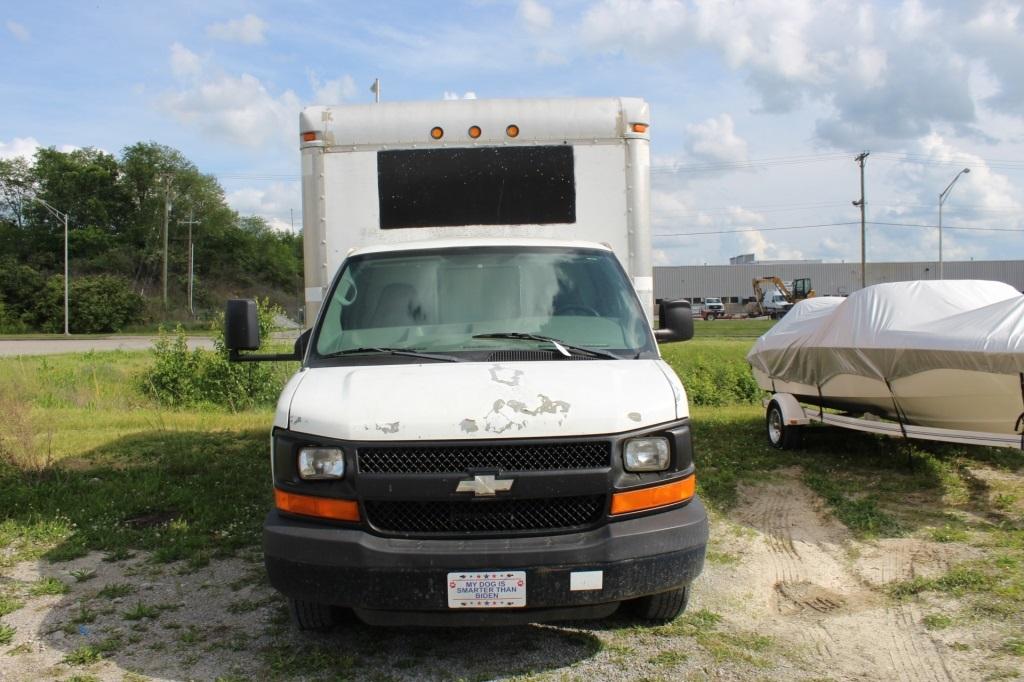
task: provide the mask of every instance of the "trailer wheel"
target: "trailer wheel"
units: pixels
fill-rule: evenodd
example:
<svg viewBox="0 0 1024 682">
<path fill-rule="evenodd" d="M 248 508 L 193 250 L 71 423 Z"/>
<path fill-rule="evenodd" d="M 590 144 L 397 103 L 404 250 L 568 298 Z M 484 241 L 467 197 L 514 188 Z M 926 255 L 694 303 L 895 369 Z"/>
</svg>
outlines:
<svg viewBox="0 0 1024 682">
<path fill-rule="evenodd" d="M 337 623 L 334 607 L 325 604 L 289 598 L 288 602 L 293 621 L 299 630 L 322 632 L 331 630 Z"/>
<path fill-rule="evenodd" d="M 673 620 L 684 612 L 688 604 L 690 592 L 690 585 L 665 592 L 636 599 L 628 603 L 628 607 L 635 615 L 644 620 L 666 622 Z"/>
<path fill-rule="evenodd" d="M 781 408 L 777 402 L 773 400 L 768 406 L 766 414 L 766 429 L 769 442 L 774 448 L 785 450 L 798 448 L 802 441 L 802 427 L 791 425 L 786 425 Z"/>
</svg>

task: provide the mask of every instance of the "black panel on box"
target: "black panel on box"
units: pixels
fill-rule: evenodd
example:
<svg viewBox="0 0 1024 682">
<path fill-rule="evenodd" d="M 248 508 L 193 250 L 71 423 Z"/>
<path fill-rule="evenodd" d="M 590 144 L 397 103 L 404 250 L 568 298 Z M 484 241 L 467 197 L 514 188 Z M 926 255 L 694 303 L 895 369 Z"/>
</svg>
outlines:
<svg viewBox="0 0 1024 682">
<path fill-rule="evenodd" d="M 534 146 L 400 150 L 378 152 L 378 186 L 381 229 L 388 229 L 444 226 L 576 223 L 576 207 L 573 148 L 568 145 Z"/>
</svg>

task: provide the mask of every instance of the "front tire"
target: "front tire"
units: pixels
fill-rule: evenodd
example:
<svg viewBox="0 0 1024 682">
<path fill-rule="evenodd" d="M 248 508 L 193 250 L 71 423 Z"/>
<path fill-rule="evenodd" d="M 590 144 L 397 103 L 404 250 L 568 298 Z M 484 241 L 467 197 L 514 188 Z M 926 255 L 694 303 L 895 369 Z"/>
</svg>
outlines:
<svg viewBox="0 0 1024 682">
<path fill-rule="evenodd" d="M 627 605 L 633 614 L 644 620 L 660 622 L 667 622 L 675 619 L 684 612 L 688 604 L 691 587 L 687 585 L 683 587 L 633 600 Z"/>
<path fill-rule="evenodd" d="M 716 315 L 714 313 L 711 313 L 707 314 L 706 319 L 708 321 L 713 321 L 716 319 Z"/>
<path fill-rule="evenodd" d="M 802 427 L 786 424 L 781 408 L 777 401 L 772 401 L 767 408 L 766 417 L 766 429 L 769 442 L 775 449 L 788 450 L 798 448 L 802 441 Z"/>
<path fill-rule="evenodd" d="M 324 632 L 331 630 L 337 623 L 335 609 L 330 605 L 307 601 L 289 598 L 288 603 L 293 622 L 301 631 Z"/>
</svg>

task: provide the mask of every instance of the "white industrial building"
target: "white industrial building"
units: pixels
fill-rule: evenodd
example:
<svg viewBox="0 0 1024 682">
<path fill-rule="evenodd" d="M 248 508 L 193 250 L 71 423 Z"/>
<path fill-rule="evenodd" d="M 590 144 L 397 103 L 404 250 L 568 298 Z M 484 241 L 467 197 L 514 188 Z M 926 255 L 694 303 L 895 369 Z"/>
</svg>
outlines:
<svg viewBox="0 0 1024 682">
<path fill-rule="evenodd" d="M 752 279 L 775 275 L 787 283 L 800 278 L 811 278 L 813 288 L 818 295 L 847 295 L 861 287 L 861 263 L 806 261 L 762 262 L 724 265 L 666 266 L 654 268 L 654 290 L 656 299 L 686 298 L 698 304 L 708 297 L 720 297 L 724 302 L 736 304 L 745 302 L 753 297 Z M 1018 290 L 1024 291 L 1024 260 L 1007 261 L 973 261 L 945 262 L 943 266 L 944 279 L 980 279 L 1006 282 Z M 866 264 L 866 281 L 868 285 L 886 282 L 938 279 L 938 262 L 880 262 Z"/>
</svg>

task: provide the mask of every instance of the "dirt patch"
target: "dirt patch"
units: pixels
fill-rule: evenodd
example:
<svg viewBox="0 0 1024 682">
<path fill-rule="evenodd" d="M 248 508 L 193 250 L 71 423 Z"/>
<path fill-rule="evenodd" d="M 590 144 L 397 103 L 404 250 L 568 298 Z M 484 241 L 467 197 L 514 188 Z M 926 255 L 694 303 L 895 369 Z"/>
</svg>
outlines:
<svg viewBox="0 0 1024 682">
<path fill-rule="evenodd" d="M 899 603 L 884 592 L 891 582 L 940 575 L 977 550 L 960 543 L 903 538 L 861 542 L 832 517 L 823 501 L 802 483 L 799 469 L 774 471 L 771 480 L 739 486 L 739 505 L 726 516 L 712 515 L 711 559 L 695 585 L 688 613 L 672 624 L 655 628 L 618 615 L 602 622 L 496 629 L 374 629 L 351 623 L 329 635 L 304 636 L 290 626 L 284 600 L 266 584 L 260 552 L 255 547 L 236 558 L 198 566 L 154 563 L 144 552 L 123 561 L 107 561 L 97 553 L 67 563 L 23 562 L 2 570 L 0 594 L 23 604 L 2 618 L 3 624 L 16 628 L 10 642 L 0 646 L 0 680 L 59 679 L 88 674 L 102 681 L 219 679 L 506 679 L 515 675 L 530 679 L 802 679 L 944 681 L 1007 674 L 1016 659 L 993 657 L 993 643 L 1006 639 L 993 625 L 962 619 L 939 631 L 926 628 L 927 616 L 964 612 L 964 605 L 948 595 L 930 593 Z M 62 593 L 46 578 L 54 578 L 68 586 Z"/>
</svg>

